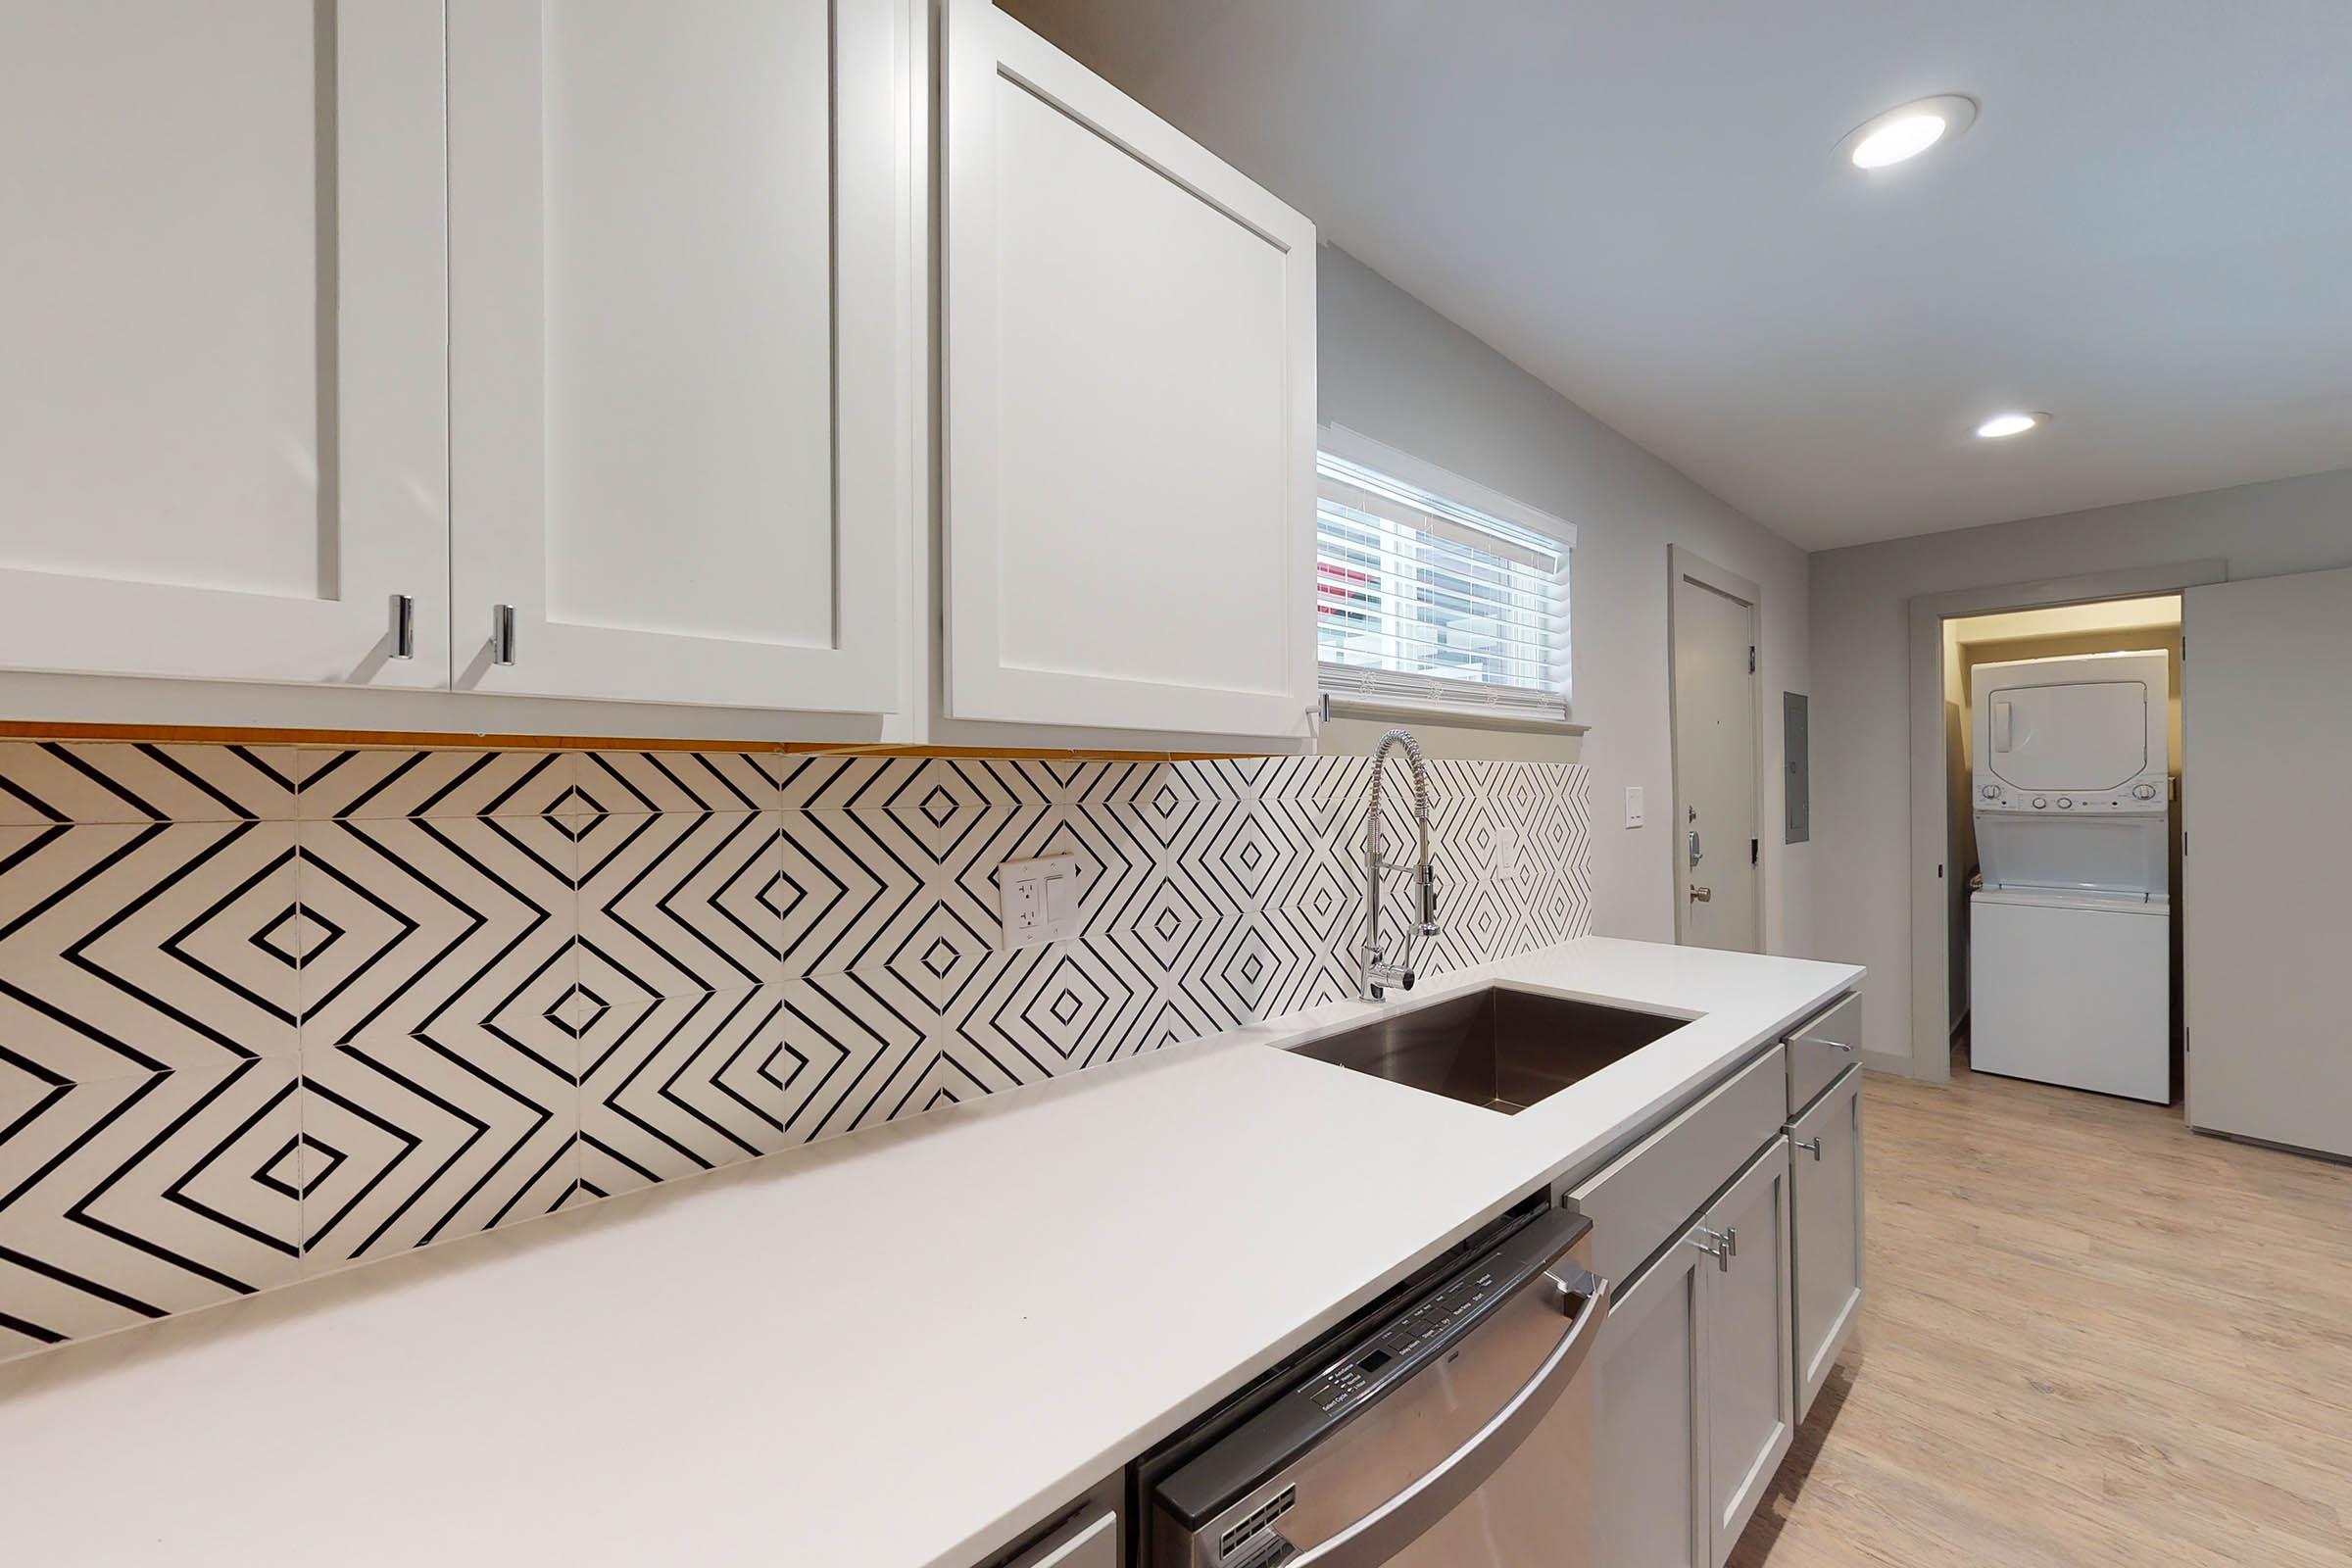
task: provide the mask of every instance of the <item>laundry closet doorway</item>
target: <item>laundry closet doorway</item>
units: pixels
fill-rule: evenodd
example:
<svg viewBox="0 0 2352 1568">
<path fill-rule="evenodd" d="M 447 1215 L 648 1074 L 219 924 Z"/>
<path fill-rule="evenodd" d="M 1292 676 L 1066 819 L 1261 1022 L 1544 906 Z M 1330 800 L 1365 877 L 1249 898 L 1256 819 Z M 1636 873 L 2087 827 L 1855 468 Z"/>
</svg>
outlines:
<svg viewBox="0 0 2352 1568">
<path fill-rule="evenodd" d="M 1967 1021 L 1970 875 L 1980 859 L 1971 795 L 1975 718 L 1967 693 L 1976 663 L 2136 650 L 2163 652 L 2169 673 L 2165 735 L 2172 785 L 2180 764 L 2180 589 L 2226 579 L 2224 563 L 2202 562 L 1919 597 L 1911 602 L 1912 1007 L 1907 1055 L 1868 1051 L 1869 1064 L 1936 1082 L 1949 1077 L 1955 1036 Z M 2178 919 L 2166 986 L 2172 1048 L 2178 1047 Z M 2166 885 L 2180 887 L 2176 809 Z"/>
</svg>

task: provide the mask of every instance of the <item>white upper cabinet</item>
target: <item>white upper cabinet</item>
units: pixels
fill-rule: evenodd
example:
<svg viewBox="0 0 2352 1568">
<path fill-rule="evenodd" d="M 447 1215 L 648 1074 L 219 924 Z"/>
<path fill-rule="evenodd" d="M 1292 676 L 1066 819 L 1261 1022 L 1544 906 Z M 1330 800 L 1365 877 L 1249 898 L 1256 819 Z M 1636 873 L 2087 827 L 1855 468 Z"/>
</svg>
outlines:
<svg viewBox="0 0 2352 1568">
<path fill-rule="evenodd" d="M 946 0 L 943 49 L 943 466 L 946 708 L 953 718 L 1271 737 L 1303 736 L 1313 696 L 1314 230 L 1310 222 L 982 0 Z"/>
<path fill-rule="evenodd" d="M 454 662 L 459 690 L 877 712 L 896 705 L 901 648 L 897 581 L 909 511 L 912 273 L 906 7 L 889 0 L 467 0 L 449 9 Z"/>
<path fill-rule="evenodd" d="M 0 666 L 38 670 L 420 686 L 448 683 L 442 8 L 429 0 L 215 0 L 202 6 L 5 0 L 0 12 Z M 395 595 L 409 598 L 415 657 L 394 658 Z"/>
</svg>

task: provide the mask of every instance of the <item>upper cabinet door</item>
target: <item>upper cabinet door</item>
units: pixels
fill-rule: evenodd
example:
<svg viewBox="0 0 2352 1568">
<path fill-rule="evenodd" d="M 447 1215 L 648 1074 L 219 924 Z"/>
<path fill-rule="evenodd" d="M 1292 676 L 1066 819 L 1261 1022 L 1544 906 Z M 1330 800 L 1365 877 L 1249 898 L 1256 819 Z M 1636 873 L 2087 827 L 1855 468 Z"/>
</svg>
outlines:
<svg viewBox="0 0 2352 1568">
<path fill-rule="evenodd" d="M 8 0 L 0 24 L 0 666 L 52 671 L 423 686 L 447 683 L 443 62 L 442 7 L 433 0 L 238 0 L 201 5 L 90 4 L 88 0 Z M 414 657 L 397 658 L 395 595 L 408 596 Z"/>
<path fill-rule="evenodd" d="M 947 0 L 944 45 L 944 475 L 947 706 L 953 717 L 1259 736 L 1300 736 L 1313 696 L 1314 230 L 1310 222 L 982 0 Z"/>
<path fill-rule="evenodd" d="M 824 710 L 885 711 L 897 705 L 897 579 L 910 498 L 911 155 L 906 8 L 886 0 L 467 0 L 450 10 L 450 116 L 454 662 L 460 690 Z"/>
</svg>

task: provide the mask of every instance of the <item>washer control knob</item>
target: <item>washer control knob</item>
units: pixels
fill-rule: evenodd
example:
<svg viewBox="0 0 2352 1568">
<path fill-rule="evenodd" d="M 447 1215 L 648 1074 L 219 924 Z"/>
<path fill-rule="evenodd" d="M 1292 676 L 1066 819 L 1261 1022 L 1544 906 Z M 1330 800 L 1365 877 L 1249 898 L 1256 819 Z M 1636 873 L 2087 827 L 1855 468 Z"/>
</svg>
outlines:
<svg viewBox="0 0 2352 1568">
<path fill-rule="evenodd" d="M 1982 786 L 1981 793 L 1986 799 L 1996 798 L 1998 794 L 1997 786 L 1990 784 Z"/>
<path fill-rule="evenodd" d="M 2038 809 L 2045 808 L 2048 805 L 2047 799 L 2036 795 L 2032 802 L 2034 808 Z"/>
<path fill-rule="evenodd" d="M 2153 800 L 2157 792 L 2155 787 L 2152 783 L 2142 782 L 2134 787 L 2132 793 L 2135 799 L 2142 801 Z"/>
<path fill-rule="evenodd" d="M 2057 803 L 2059 808 L 2063 809 L 2071 808 L 2074 804 L 2073 800 L 2069 797 L 2061 796 Z"/>
</svg>

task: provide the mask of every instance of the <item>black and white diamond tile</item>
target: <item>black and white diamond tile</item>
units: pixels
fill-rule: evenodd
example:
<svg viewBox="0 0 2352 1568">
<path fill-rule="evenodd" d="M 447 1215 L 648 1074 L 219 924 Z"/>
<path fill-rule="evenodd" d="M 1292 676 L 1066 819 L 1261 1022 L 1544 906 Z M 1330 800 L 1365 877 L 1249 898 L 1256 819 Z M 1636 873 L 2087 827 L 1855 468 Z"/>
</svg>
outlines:
<svg viewBox="0 0 2352 1568">
<path fill-rule="evenodd" d="M 781 777 L 782 805 L 786 809 L 826 810 L 939 810 L 941 798 L 956 804 L 1016 806 L 1050 804 L 1051 775 L 1037 770 L 1035 763 L 1005 759 L 916 759 L 860 756 L 829 758 L 787 758 Z"/>
<path fill-rule="evenodd" d="M 1139 1023 L 1154 990 L 1152 976 L 1113 946 L 1082 941 L 1066 941 L 1018 949 L 997 956 L 988 963 L 982 983 L 964 995 L 943 1020 L 959 1046 L 958 1058 L 968 1063 L 983 1061 L 1009 1082 L 1028 1083 L 1064 1075 L 1106 1058 Z"/>
<path fill-rule="evenodd" d="M 858 812 L 789 810 L 782 813 L 776 887 L 771 899 L 780 915 L 780 970 L 786 978 L 838 972 L 880 961 L 876 949 L 886 931 L 921 923 L 924 870 L 873 841 Z"/>
<path fill-rule="evenodd" d="M 549 1213 L 571 1198 L 579 1177 L 577 1042 L 566 1028 L 542 1017 L 510 1020 L 497 1027 L 443 1025 L 424 1035 L 306 1048 L 303 1054 L 303 1269 L 313 1273 Z"/>
<path fill-rule="evenodd" d="M 788 906 L 793 895 L 783 887 L 777 811 L 622 815 L 601 819 L 577 840 L 580 935 L 650 996 L 674 996 L 696 991 L 736 989 L 781 978 Z"/>
<path fill-rule="evenodd" d="M 0 826 L 64 824 L 288 820 L 294 815 L 295 752 L 281 747 L 0 741 Z"/>
<path fill-rule="evenodd" d="M 886 973 L 773 984 L 738 991 L 663 999 L 633 1009 L 616 1009 L 582 1037 L 582 1183 L 589 1196 L 605 1196 L 846 1132 L 862 1123 L 894 1079 L 919 1068 L 933 1015 L 918 996 Z"/>
<path fill-rule="evenodd" d="M 0 1357 L 190 1309 L 292 1280 L 298 1269 L 300 1152 L 300 1119 L 294 1060 L 252 1058 L 211 1067 L 48 1088 L 34 1095 L 0 1096 Z"/>
<path fill-rule="evenodd" d="M 1353 994 L 1363 925 L 1366 759 L 1021 760 L 403 749 L 315 749 L 0 743 L 0 1358 L 314 1273 L 515 1222 L 577 1202 L 1038 1082 Z M 1440 761 L 1431 766 L 1442 934 L 1414 957 L 1432 975 L 1586 933 L 1592 916 L 1589 785 L 1581 766 Z M 1050 854 L 1077 860 L 1077 939 L 1009 950 L 998 915 L 1001 863 Z M 1396 878 L 1382 891 L 1389 931 L 1400 931 L 1412 891 Z M 1518 837 L 1518 875 L 1494 872 L 1501 834 Z M 1389 774 L 1402 852 L 1405 772 Z"/>
<path fill-rule="evenodd" d="M 303 750 L 296 759 L 299 814 L 304 820 L 542 815 L 558 811 L 575 798 L 576 758 L 567 752 L 351 749 L 326 751 Z"/>
<path fill-rule="evenodd" d="M 798 1108 L 794 1093 L 808 1086 L 808 1063 L 785 1053 L 778 985 L 661 999 L 590 1031 L 582 1092 L 582 1181 L 592 1196 L 605 1196 L 782 1149 L 796 1140 L 786 1130 Z"/>
<path fill-rule="evenodd" d="M 222 1069 L 252 1056 L 290 1057 L 296 1049 L 297 964 L 308 928 L 288 917 L 297 903 L 292 823 L 224 821 L 0 828 L 0 1093 L 181 1069 Z"/>
<path fill-rule="evenodd" d="M 775 811 L 784 804 L 772 759 L 749 753 L 662 751 L 659 752 L 590 752 L 580 754 L 575 787 L 579 796 L 556 808 L 565 814 Z"/>
<path fill-rule="evenodd" d="M 497 1019 L 568 959 L 580 913 L 574 888 L 575 845 L 555 817 L 339 819 L 301 823 L 300 898 L 305 915 L 338 934 L 300 969 L 303 1044 L 340 1044 L 367 1037 L 397 1037 Z"/>
</svg>

